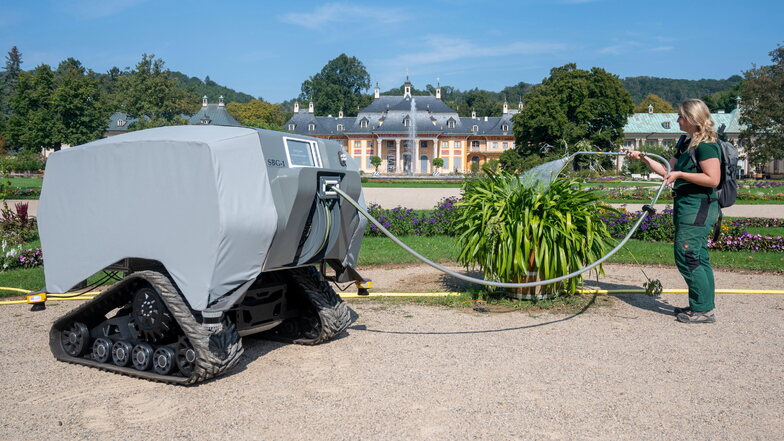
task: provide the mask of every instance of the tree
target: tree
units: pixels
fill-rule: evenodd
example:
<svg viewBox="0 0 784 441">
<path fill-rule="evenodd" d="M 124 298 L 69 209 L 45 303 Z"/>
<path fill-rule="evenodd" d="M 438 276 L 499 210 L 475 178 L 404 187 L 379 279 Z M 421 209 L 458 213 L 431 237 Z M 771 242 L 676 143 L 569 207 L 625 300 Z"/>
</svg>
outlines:
<svg viewBox="0 0 784 441">
<path fill-rule="evenodd" d="M 86 70 L 79 61 L 72 58 L 68 58 L 60 63 L 55 74 L 55 87 L 51 99 L 51 110 L 57 119 L 61 130 L 59 134 L 60 142 L 75 145 L 81 144 L 101 138 L 108 124 L 109 113 L 105 106 L 99 81 L 94 72 Z"/>
<path fill-rule="evenodd" d="M 653 113 L 675 113 L 676 111 L 671 104 L 662 98 L 657 95 L 653 94 L 648 94 L 645 99 L 642 100 L 641 103 L 634 108 L 634 113 L 648 113 L 648 109 L 649 105 L 653 105 Z"/>
<path fill-rule="evenodd" d="M 264 101 L 254 99 L 246 103 L 231 102 L 226 105 L 226 110 L 233 116 L 243 125 L 281 131 L 288 117 L 287 112 L 279 105 L 269 103 Z"/>
<path fill-rule="evenodd" d="M 371 156 L 370 161 L 371 165 L 375 168 L 375 173 L 378 173 L 378 168 L 382 163 L 382 158 L 378 156 Z"/>
<path fill-rule="evenodd" d="M 59 147 L 61 141 L 59 134 L 62 130 L 59 119 L 52 113 L 52 97 L 55 87 L 54 74 L 48 65 L 43 64 L 28 72 L 20 72 L 15 92 L 11 97 L 10 102 L 13 113 L 7 124 L 6 133 L 9 142 L 14 149 L 27 153 L 36 153 L 41 148 L 52 148 Z"/>
<path fill-rule="evenodd" d="M 108 122 L 108 114 L 103 103 L 100 85 L 94 73 L 85 69 L 77 59 L 69 58 L 60 63 L 57 70 L 53 72 L 48 65 L 41 65 L 31 72 L 24 72 L 20 74 L 15 94 L 11 97 L 12 116 L 8 122 L 7 132 L 11 145 L 22 152 L 31 153 L 38 153 L 41 148 L 59 148 L 61 144 L 77 145 L 100 138 Z"/>
<path fill-rule="evenodd" d="M 336 58 L 328 62 L 321 71 L 302 83 L 300 99 L 306 101 L 314 101 L 316 114 L 337 114 L 342 109 L 347 116 L 356 116 L 359 109 L 366 106 L 371 102 L 372 98 L 362 92 L 370 87 L 370 77 L 363 63 L 355 57 L 350 57 L 345 54 L 341 54 Z"/>
<path fill-rule="evenodd" d="M 131 72 L 118 78 L 119 83 L 122 93 L 120 102 L 122 108 L 130 117 L 140 119 L 131 128 L 135 130 L 152 127 L 185 124 L 185 119 L 180 115 L 190 115 L 197 111 L 200 100 L 197 96 L 188 93 L 178 88 L 177 80 L 170 77 L 170 71 L 164 68 L 165 63 L 161 58 L 156 59 L 154 54 L 143 54 L 141 60 Z"/>
<path fill-rule="evenodd" d="M 460 106 L 459 116 L 470 116 L 473 109 L 478 116 L 501 116 L 503 107 L 502 103 L 499 99 L 497 94 L 477 88 L 466 92 L 463 95 L 464 106 Z"/>
<path fill-rule="evenodd" d="M 577 69 L 574 63 L 551 69 L 551 74 L 540 86 L 533 89 L 526 97 L 526 105 L 523 111 L 515 115 L 513 119 L 517 143 L 523 151 L 533 152 L 538 151 L 540 145 L 548 144 L 560 147 L 574 144 L 581 140 L 585 140 L 605 151 L 613 149 L 614 144 L 622 141 L 622 129 L 633 110 L 631 96 L 623 87 L 618 77 L 600 68 L 595 67 L 588 71 Z"/>
<path fill-rule="evenodd" d="M 5 121 L 11 116 L 10 97 L 14 93 L 19 74 L 21 71 L 22 58 L 20 53 L 16 46 L 13 46 L 6 57 L 5 71 L 2 76 L 2 81 L 0 81 L 0 134 L 4 133 L 4 129 Z"/>
<path fill-rule="evenodd" d="M 439 157 L 437 158 L 433 158 L 432 160 L 432 164 L 434 168 L 439 169 L 444 166 L 444 159 Z"/>
<path fill-rule="evenodd" d="M 740 140 L 745 144 L 747 156 L 751 163 L 761 164 L 784 156 L 784 46 L 779 45 L 776 49 L 769 53 L 773 62 L 770 66 L 755 67 L 744 73 L 745 79 L 741 94 L 743 101 L 743 106 L 739 122 L 745 127 L 741 130 Z"/>
</svg>

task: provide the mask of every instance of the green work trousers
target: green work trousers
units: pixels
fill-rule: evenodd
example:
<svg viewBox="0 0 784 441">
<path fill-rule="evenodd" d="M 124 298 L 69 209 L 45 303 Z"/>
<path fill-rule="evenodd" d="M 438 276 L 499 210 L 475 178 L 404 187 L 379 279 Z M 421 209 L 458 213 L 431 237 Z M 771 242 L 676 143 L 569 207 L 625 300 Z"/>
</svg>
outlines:
<svg viewBox="0 0 784 441">
<path fill-rule="evenodd" d="M 688 285 L 690 309 L 696 312 L 706 312 L 714 309 L 715 285 L 714 276 L 710 262 L 707 245 L 707 240 L 717 221 L 719 209 L 717 200 L 708 195 L 698 194 L 685 196 L 676 196 L 674 203 L 674 217 L 675 231 L 674 254 L 676 266 Z"/>
</svg>

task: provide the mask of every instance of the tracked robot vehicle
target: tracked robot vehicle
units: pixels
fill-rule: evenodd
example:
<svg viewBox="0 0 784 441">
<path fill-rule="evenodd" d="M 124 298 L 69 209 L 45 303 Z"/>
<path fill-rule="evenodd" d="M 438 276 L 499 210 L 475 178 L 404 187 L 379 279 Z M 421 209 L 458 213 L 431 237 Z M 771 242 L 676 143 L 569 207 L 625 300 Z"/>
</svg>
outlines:
<svg viewBox="0 0 784 441">
<path fill-rule="evenodd" d="M 62 294 L 102 269 L 120 271 L 125 277 L 98 295 L 56 320 L 50 332 L 50 348 L 57 359 L 162 382 L 192 384 L 222 374 L 236 365 L 242 352 L 241 336 L 263 332 L 269 337 L 302 344 L 319 344 L 343 332 L 350 322 L 349 310 L 328 283 L 362 280 L 354 268 L 366 222 L 352 205 L 343 203 L 333 189 L 338 188 L 363 202 L 358 167 L 336 142 L 252 128 L 208 126 L 177 126 L 138 131 L 101 140 L 57 152 L 49 158 L 40 201 L 38 222 L 45 263 L 46 291 Z"/>
</svg>

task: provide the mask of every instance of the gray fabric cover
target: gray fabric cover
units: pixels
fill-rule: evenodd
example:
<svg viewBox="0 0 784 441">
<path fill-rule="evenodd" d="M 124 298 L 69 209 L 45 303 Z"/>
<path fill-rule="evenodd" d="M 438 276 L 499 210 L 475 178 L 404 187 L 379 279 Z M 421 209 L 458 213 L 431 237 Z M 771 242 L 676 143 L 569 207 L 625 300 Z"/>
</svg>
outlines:
<svg viewBox="0 0 784 441">
<path fill-rule="evenodd" d="M 45 263 L 46 291 L 65 292 L 90 275 L 126 257 L 148 258 L 163 262 L 192 308 L 200 310 L 259 274 L 276 228 L 277 216 L 257 131 L 249 128 L 206 126 L 174 126 L 129 133 L 56 152 L 48 159 L 38 215 L 39 228 Z"/>
</svg>

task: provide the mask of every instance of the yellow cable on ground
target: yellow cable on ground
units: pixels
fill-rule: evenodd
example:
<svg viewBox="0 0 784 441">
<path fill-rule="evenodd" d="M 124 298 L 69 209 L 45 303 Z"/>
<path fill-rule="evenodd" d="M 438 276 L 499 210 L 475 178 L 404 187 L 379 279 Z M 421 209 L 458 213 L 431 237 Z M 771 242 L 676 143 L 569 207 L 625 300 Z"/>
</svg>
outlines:
<svg viewBox="0 0 784 441">
<path fill-rule="evenodd" d="M 353 299 L 389 297 L 439 297 L 458 296 L 464 294 L 459 292 L 383 292 L 381 293 L 370 293 L 369 295 L 347 294 L 341 294 L 340 297 L 344 299 Z M 740 294 L 763 295 L 784 295 L 784 290 L 762 290 L 740 289 L 715 289 L 716 294 Z M 611 290 L 581 289 L 576 292 L 579 294 L 643 294 L 647 291 L 643 289 L 619 289 Z M 88 292 L 75 297 L 71 297 L 67 294 L 47 294 L 47 301 L 86 300 L 92 300 L 99 292 Z M 674 294 L 679 294 L 688 293 L 688 289 L 664 289 L 661 293 Z M 14 300 L 12 301 L 0 301 L 0 305 L 28 304 L 28 300 Z M 28 293 L 29 291 L 16 288 L 12 288 L 0 287 L 0 290 L 7 290 Z"/>
</svg>

